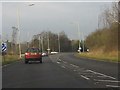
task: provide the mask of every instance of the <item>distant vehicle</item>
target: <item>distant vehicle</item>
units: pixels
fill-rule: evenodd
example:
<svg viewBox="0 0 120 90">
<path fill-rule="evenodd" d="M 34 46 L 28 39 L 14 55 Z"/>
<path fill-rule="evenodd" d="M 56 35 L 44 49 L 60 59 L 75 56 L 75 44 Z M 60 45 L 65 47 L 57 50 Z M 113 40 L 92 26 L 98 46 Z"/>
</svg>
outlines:
<svg viewBox="0 0 120 90">
<path fill-rule="evenodd" d="M 38 62 L 42 63 L 42 54 L 40 50 L 38 49 L 40 48 L 28 48 L 25 54 L 25 64 L 26 64 L 30 61 L 40 61 Z"/>
<path fill-rule="evenodd" d="M 56 51 L 52 52 L 50 53 L 52 54 L 57 54 L 59 52 L 54 52 Z"/>
<path fill-rule="evenodd" d="M 80 52 L 89 52 L 89 48 L 84 48 L 84 51 L 83 48 L 77 50 L 78 54 Z"/>
<path fill-rule="evenodd" d="M 46 52 L 42 52 L 42 56 L 48 56 L 48 53 Z"/>
</svg>

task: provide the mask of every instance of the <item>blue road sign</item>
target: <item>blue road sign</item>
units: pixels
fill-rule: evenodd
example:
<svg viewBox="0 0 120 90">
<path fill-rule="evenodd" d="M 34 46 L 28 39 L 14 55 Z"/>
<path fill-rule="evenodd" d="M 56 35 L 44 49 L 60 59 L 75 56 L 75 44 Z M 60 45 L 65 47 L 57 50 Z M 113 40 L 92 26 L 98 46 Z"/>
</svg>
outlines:
<svg viewBox="0 0 120 90">
<path fill-rule="evenodd" d="M 5 52 L 7 49 L 7 44 L 6 43 L 2 43 L 2 52 Z"/>
</svg>

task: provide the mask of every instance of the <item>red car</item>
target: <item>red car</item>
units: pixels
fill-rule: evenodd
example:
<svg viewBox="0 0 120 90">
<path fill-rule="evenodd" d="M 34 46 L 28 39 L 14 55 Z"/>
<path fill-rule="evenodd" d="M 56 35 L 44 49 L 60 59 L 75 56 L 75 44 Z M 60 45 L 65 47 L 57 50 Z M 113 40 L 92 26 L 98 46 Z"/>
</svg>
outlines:
<svg viewBox="0 0 120 90">
<path fill-rule="evenodd" d="M 42 62 L 42 52 L 38 49 L 40 48 L 28 48 L 25 54 L 25 64 L 26 64 L 30 61 L 40 61 L 41 64 Z"/>
</svg>

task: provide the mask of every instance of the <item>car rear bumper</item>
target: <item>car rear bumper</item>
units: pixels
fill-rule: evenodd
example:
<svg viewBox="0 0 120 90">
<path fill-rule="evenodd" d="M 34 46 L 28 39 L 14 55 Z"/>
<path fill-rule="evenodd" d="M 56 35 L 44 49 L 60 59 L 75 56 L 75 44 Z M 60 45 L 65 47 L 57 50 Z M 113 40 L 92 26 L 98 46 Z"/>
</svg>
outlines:
<svg viewBox="0 0 120 90">
<path fill-rule="evenodd" d="M 26 61 L 38 61 L 42 60 L 42 58 L 25 58 Z"/>
</svg>

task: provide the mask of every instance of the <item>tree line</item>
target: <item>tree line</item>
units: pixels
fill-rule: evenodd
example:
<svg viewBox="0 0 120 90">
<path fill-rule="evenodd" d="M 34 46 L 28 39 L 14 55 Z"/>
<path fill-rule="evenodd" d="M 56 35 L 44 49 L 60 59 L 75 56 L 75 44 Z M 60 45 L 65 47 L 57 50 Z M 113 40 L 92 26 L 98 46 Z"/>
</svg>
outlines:
<svg viewBox="0 0 120 90">
<path fill-rule="evenodd" d="M 54 51 L 59 52 L 60 49 L 60 52 L 77 52 L 79 44 L 79 40 L 70 40 L 64 31 L 60 32 L 59 34 L 51 32 L 52 31 L 44 31 L 38 34 L 34 35 L 33 34 L 32 40 L 28 42 L 27 41 L 23 42 L 20 44 L 21 46 L 21 52 L 24 53 L 26 53 L 24 52 L 28 49 L 27 48 L 31 47 L 35 47 L 39 48 L 43 51 L 47 51 L 48 47 L 48 42 L 49 44 L 50 51 Z M 19 48 L 19 44 L 16 44 L 7 40 L 6 42 L 7 44 L 7 53 L 12 55 L 13 54 L 19 54 Z M 81 43 L 81 48 L 82 46 L 82 41 Z"/>
<path fill-rule="evenodd" d="M 112 7 L 108 8 L 105 9 L 101 15 L 101 21 L 102 19 L 101 23 L 104 23 L 104 27 L 103 28 L 99 28 L 94 32 L 93 32 L 87 36 L 86 40 L 85 41 L 85 42 L 89 48 L 93 51 L 100 50 L 105 53 L 105 52 L 118 51 L 118 41 L 119 43 L 118 38 L 118 31 L 119 31 L 118 27 L 120 24 L 118 20 L 119 16 L 118 15 L 119 12 L 118 3 L 114 3 L 113 2 Z"/>
<path fill-rule="evenodd" d="M 118 49 L 118 41 L 119 43 L 118 38 L 118 31 L 119 33 L 118 26 L 120 25 L 118 20 L 120 11 L 118 7 L 118 3 L 113 3 L 112 7 L 108 8 L 105 9 L 101 14 L 100 23 L 104 24 L 104 26 L 103 28 L 99 28 L 94 32 L 93 32 L 86 37 L 85 41 L 83 41 L 82 40 L 80 44 L 83 49 L 83 42 L 84 42 L 84 47 L 86 48 L 84 49 L 89 48 L 91 52 L 92 51 L 101 50 L 103 52 L 117 51 Z M 21 43 L 21 49 L 22 53 L 24 53 L 28 47 L 39 47 L 43 50 L 41 51 L 47 51 L 48 48 L 50 48 L 50 51 L 55 51 L 59 52 L 59 48 L 60 50 L 60 52 L 77 52 L 77 51 L 79 47 L 79 40 L 70 40 L 67 35 L 66 35 L 64 31 L 60 32 L 59 34 L 51 32 L 52 31 L 44 31 L 38 34 L 33 36 L 32 40 L 29 42 L 25 42 Z M 19 50 L 18 46 L 20 45 L 14 43 L 7 40 L 6 42 L 8 47 L 7 50 L 8 54 L 19 54 Z"/>
<path fill-rule="evenodd" d="M 60 52 L 58 51 L 63 52 L 77 52 L 77 51 L 79 47 L 78 48 L 79 44 L 79 40 L 70 40 L 67 35 L 66 35 L 64 31 L 61 32 L 57 34 L 58 33 L 54 33 L 50 31 L 44 31 L 39 34 L 35 35 L 34 35 L 32 40 L 30 40 L 32 41 L 28 43 L 30 44 L 26 46 L 29 47 L 38 47 L 39 49 L 39 46 L 42 50 L 43 51 L 47 51 L 47 50 L 49 47 L 51 52 L 53 51 Z M 83 44 L 82 40 L 80 44 L 82 48 L 83 46 L 82 42 Z M 85 44 L 84 46 L 86 48 L 87 48 Z M 24 48 L 23 50 L 25 50 Z"/>
</svg>

